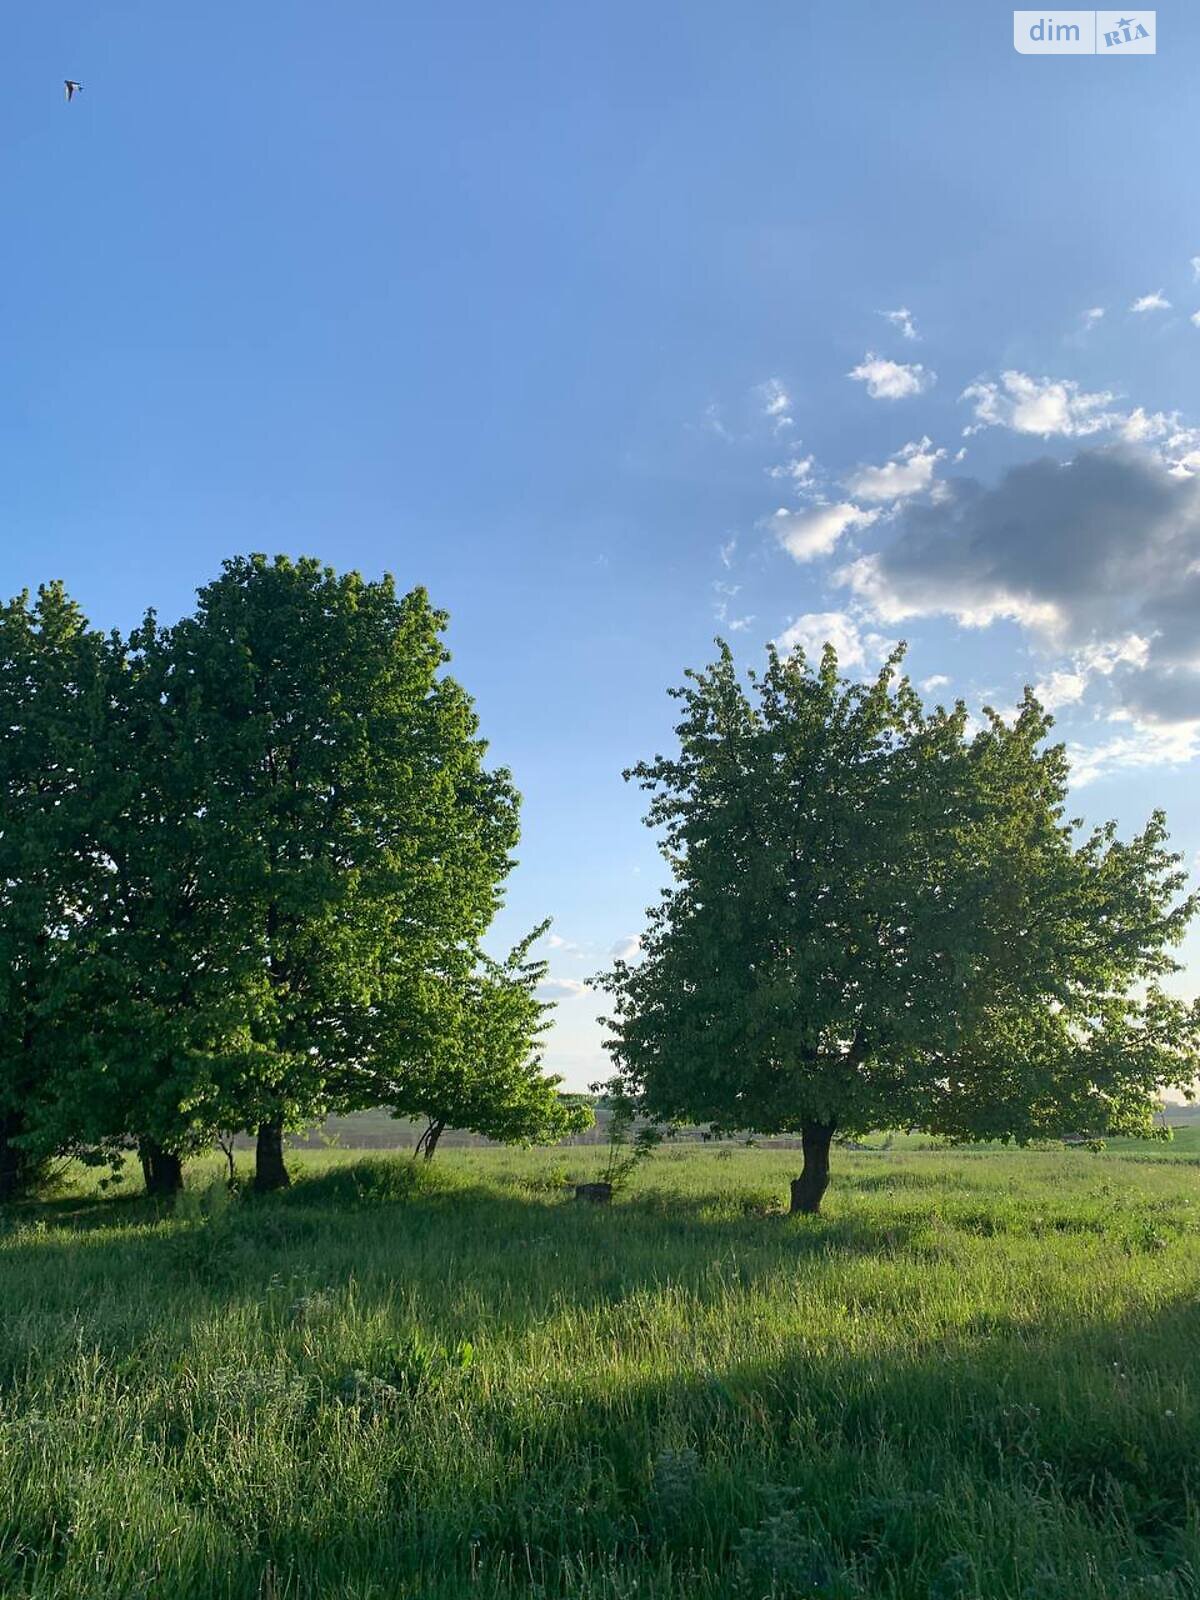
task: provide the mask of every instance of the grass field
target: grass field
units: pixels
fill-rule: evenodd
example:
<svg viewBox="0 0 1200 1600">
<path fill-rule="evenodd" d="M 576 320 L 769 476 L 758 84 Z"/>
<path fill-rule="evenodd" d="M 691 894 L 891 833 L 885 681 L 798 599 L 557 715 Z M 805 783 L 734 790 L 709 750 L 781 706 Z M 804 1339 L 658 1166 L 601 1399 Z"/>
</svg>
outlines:
<svg viewBox="0 0 1200 1600">
<path fill-rule="evenodd" d="M 495 1596 L 702 1600 L 718 1596 L 887 1597 L 891 1600 L 1169 1600 L 1200 1595 L 1200 1160 L 1180 1143 L 1120 1152 L 839 1154 L 826 1217 L 790 1220 L 777 1213 L 797 1156 L 772 1150 L 664 1149 L 611 1211 L 566 1200 L 563 1176 L 587 1177 L 599 1152 L 445 1152 L 427 1173 L 402 1157 L 302 1156 L 294 1190 L 270 1201 L 230 1200 L 197 1169 L 176 1212 L 157 1215 L 143 1201 L 76 1194 L 11 1214 L 0 1237 L 0 1596 L 155 1600 Z"/>
</svg>

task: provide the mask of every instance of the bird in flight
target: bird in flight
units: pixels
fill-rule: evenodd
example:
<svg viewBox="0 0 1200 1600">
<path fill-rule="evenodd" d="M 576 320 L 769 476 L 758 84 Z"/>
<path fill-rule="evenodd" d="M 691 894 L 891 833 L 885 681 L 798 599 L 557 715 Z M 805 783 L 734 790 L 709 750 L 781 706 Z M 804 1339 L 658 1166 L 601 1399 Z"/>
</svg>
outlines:
<svg viewBox="0 0 1200 1600">
<path fill-rule="evenodd" d="M 64 80 L 65 96 L 66 101 L 70 102 L 76 92 L 82 92 L 83 85 L 79 82 L 68 78 Z"/>
</svg>

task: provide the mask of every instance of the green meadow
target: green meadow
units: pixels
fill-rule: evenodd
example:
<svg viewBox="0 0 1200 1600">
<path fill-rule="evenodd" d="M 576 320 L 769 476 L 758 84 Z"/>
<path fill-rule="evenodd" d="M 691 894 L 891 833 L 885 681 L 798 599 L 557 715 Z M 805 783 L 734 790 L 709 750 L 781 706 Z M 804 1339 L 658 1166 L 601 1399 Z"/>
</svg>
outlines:
<svg viewBox="0 0 1200 1600">
<path fill-rule="evenodd" d="M 599 1167 L 600 1150 L 445 1151 L 426 1169 L 403 1155 L 297 1154 L 293 1188 L 270 1198 L 234 1197 L 201 1162 L 174 1208 L 96 1192 L 86 1174 L 53 1200 L 10 1209 L 0 1236 L 0 1593 L 7 1600 L 105 1596 L 125 1600 L 382 1600 L 393 1596 L 693 1600 L 764 1596 L 897 1600 L 1178 1600 L 1200 1594 L 1200 1127 L 1165 1146 L 1011 1153 L 902 1149 L 837 1154 L 825 1215 L 792 1219 L 781 1214 L 798 1153 L 773 1149 L 666 1146 L 609 1209 L 576 1204 L 567 1185 Z"/>
</svg>

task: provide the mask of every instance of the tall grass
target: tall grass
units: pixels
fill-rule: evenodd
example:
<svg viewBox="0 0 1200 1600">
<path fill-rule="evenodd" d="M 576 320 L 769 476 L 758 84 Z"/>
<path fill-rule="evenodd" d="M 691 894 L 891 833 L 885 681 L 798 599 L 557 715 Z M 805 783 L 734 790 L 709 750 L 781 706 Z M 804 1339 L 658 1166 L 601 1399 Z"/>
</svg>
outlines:
<svg viewBox="0 0 1200 1600">
<path fill-rule="evenodd" d="M 573 1596 L 585 1600 L 708 1600 L 715 1596 L 1020 1600 L 1200 1595 L 1197 1352 L 1200 1348 L 1200 1166 L 1104 1153 L 843 1155 L 822 1219 L 778 1215 L 795 1156 L 771 1151 L 664 1150 L 612 1209 L 573 1205 L 563 1179 L 587 1177 L 599 1151 L 450 1152 L 424 1171 L 404 1158 L 306 1157 L 295 1189 L 276 1200 L 232 1199 L 199 1168 L 175 1211 L 78 1193 L 12 1214 L 0 1242 L 0 1595 L 124 1599 Z"/>
</svg>

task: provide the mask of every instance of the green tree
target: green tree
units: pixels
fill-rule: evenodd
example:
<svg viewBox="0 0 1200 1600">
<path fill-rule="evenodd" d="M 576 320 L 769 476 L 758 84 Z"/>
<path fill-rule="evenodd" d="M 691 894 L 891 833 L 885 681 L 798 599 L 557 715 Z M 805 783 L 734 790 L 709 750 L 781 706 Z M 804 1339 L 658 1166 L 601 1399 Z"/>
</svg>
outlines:
<svg viewBox="0 0 1200 1600">
<path fill-rule="evenodd" d="M 80 906 L 72 986 L 76 1012 L 72 1028 L 80 1046 L 63 1061 L 54 1079 L 58 1142 L 82 1143 L 98 1156 L 137 1146 L 148 1192 L 169 1195 L 182 1186 L 182 1157 L 206 1146 L 227 1113 L 230 1086 L 266 1066 L 270 1052 L 251 1034 L 262 979 L 260 953 L 246 935 L 241 904 L 232 896 L 208 821 L 207 754 L 178 686 L 174 640 L 150 613 L 126 644 L 114 639 L 109 654 L 108 716 L 96 739 L 104 775 L 100 836 L 105 870 L 93 879 L 91 896 Z"/>
<path fill-rule="evenodd" d="M 1109 825 L 1085 835 L 1065 812 L 1069 768 L 1062 747 L 1045 743 L 1050 721 L 1029 691 L 1011 724 L 990 713 L 983 731 L 970 736 L 965 706 L 927 711 L 892 657 L 872 685 L 843 681 L 828 646 L 818 669 L 774 651 L 746 687 L 726 646 L 715 663 L 674 692 L 683 703 L 678 755 L 641 763 L 630 772 L 652 796 L 647 822 L 658 829 L 674 881 L 652 910 L 639 964 L 618 962 L 606 981 L 615 1003 L 610 1045 L 620 1073 L 651 1114 L 773 1134 L 800 1133 L 804 1168 L 792 1185 L 792 1210 L 816 1212 L 828 1182 L 831 1138 L 889 1126 L 919 1127 L 971 1139 L 1149 1130 L 1156 1090 L 1192 1081 L 1200 1052 L 1200 1010 L 1163 993 L 1159 980 L 1176 967 L 1169 953 L 1195 909 L 1159 813 L 1126 845 Z"/>
<path fill-rule="evenodd" d="M 0 1200 L 21 1192 L 58 1147 L 53 1110 L 57 1075 L 82 1049 L 80 1030 L 69 1025 L 83 921 L 103 865 L 97 826 L 105 773 L 99 752 L 107 719 L 108 645 L 58 583 L 41 588 L 33 602 L 23 593 L 0 609 Z"/>
<path fill-rule="evenodd" d="M 427 974 L 454 969 L 492 920 L 517 837 L 517 798 L 506 770 L 488 770 L 472 702 L 444 668 L 443 616 L 419 588 L 400 598 L 390 577 L 374 583 L 306 560 L 253 556 L 229 561 L 218 579 L 200 591 L 197 611 L 170 630 L 170 706 L 198 759 L 203 808 L 194 820 L 209 893 L 227 910 L 221 938 L 236 957 L 237 985 L 251 1049 L 214 1088 L 222 1125 L 258 1128 L 256 1184 L 267 1189 L 287 1182 L 281 1139 L 287 1125 L 371 1102 L 381 1031 L 416 1003 Z"/>
<path fill-rule="evenodd" d="M 416 1149 L 430 1160 L 446 1127 L 468 1130 L 505 1143 L 552 1143 L 592 1124 L 591 1107 L 559 1092 L 560 1078 L 544 1075 L 539 1045 L 551 1006 L 536 995 L 547 969 L 546 961 L 530 957 L 531 946 L 546 931 L 543 923 L 499 963 L 481 953 L 461 952 L 459 972 L 426 975 L 419 987 L 417 1004 L 406 994 L 404 1014 L 389 1019 L 375 1063 L 385 1074 L 379 1093 L 397 1116 L 422 1116 L 427 1122 Z"/>
</svg>

